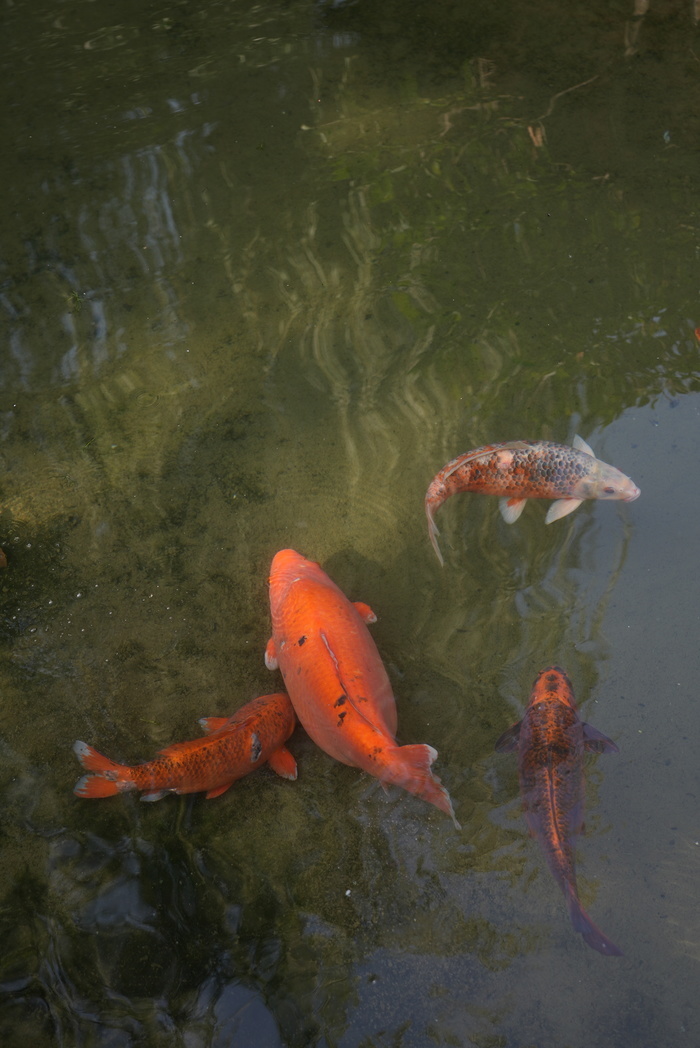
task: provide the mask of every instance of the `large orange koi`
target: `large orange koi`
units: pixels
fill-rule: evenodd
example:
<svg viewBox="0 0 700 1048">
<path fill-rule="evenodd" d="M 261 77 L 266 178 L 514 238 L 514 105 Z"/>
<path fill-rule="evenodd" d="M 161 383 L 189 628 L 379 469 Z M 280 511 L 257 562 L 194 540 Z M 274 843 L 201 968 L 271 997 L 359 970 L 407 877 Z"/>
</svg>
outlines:
<svg viewBox="0 0 700 1048">
<path fill-rule="evenodd" d="M 584 795 L 583 752 L 618 752 L 618 747 L 602 733 L 579 719 L 571 683 L 565 672 L 554 665 L 542 671 L 535 680 L 524 717 L 499 738 L 495 747 L 498 752 L 518 751 L 519 780 L 526 820 L 530 830 L 544 851 L 550 869 L 565 894 L 573 927 L 593 949 L 607 956 L 619 956 L 622 952 L 596 926 L 584 911 L 578 898 L 572 841 L 582 828 Z"/>
<path fill-rule="evenodd" d="M 82 741 L 75 742 L 73 749 L 84 768 L 95 774 L 86 775 L 75 785 L 74 794 L 85 798 L 105 797 L 132 790 L 144 791 L 140 800 L 156 801 L 168 793 L 182 794 L 206 791 L 207 799 L 221 795 L 236 781 L 267 762 L 282 777 L 294 780 L 297 776 L 296 761 L 284 744 L 293 732 L 296 722 L 294 711 L 287 694 L 278 693 L 259 697 L 246 704 L 230 717 L 201 718 L 200 723 L 207 733 L 203 738 L 177 743 L 166 748 L 153 761 L 133 766 L 118 765 Z"/>
<path fill-rule="evenodd" d="M 265 659 L 268 669 L 280 668 L 297 716 L 309 735 L 326 753 L 345 764 L 363 769 L 383 782 L 395 784 L 440 808 L 454 819 L 454 813 L 448 793 L 430 768 L 438 753 L 430 745 L 397 745 L 395 738 L 397 719 L 395 700 L 387 673 L 365 623 L 377 621 L 367 604 L 351 603 L 319 566 L 291 549 L 279 551 L 272 561 L 269 585 L 273 635 L 266 648 Z"/>
<path fill-rule="evenodd" d="M 437 542 L 438 530 L 434 522 L 434 513 L 448 497 L 458 492 L 469 491 L 500 496 L 500 511 L 506 523 L 515 523 L 529 498 L 555 499 L 544 518 L 547 524 L 571 513 L 586 499 L 634 501 L 641 492 L 631 480 L 617 469 L 596 458 L 592 450 L 581 437 L 575 436 L 572 447 L 544 441 L 515 441 L 484 446 L 465 453 L 447 463 L 433 479 L 426 493 L 425 504 L 430 539 L 441 565 L 444 561 Z"/>
</svg>

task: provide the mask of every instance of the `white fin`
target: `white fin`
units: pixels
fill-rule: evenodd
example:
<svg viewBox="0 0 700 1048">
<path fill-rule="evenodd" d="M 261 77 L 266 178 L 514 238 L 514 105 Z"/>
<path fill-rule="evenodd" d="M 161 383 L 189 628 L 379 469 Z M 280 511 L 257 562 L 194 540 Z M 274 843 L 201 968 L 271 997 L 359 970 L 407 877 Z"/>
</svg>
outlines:
<svg viewBox="0 0 700 1048">
<path fill-rule="evenodd" d="M 159 800 L 171 791 L 169 790 L 161 790 L 142 794 L 140 798 L 141 802 L 154 802 Z"/>
<path fill-rule="evenodd" d="M 428 752 L 427 753 L 429 764 L 430 767 L 437 758 L 438 754 L 437 750 L 433 747 L 425 743 L 425 748 Z"/>
<path fill-rule="evenodd" d="M 595 458 L 595 454 L 591 448 L 580 435 L 576 434 L 572 443 L 573 448 Z"/>
<path fill-rule="evenodd" d="M 439 529 L 438 529 L 433 520 L 431 511 L 427 511 L 429 534 L 430 540 L 441 566 L 444 567 L 444 560 L 438 542 Z"/>
<path fill-rule="evenodd" d="M 509 524 L 516 522 L 525 507 L 527 500 L 526 498 L 518 499 L 502 497 L 499 501 L 499 506 L 501 514 L 505 522 Z"/>
<path fill-rule="evenodd" d="M 573 512 L 580 506 L 583 500 L 570 498 L 572 499 L 560 499 L 552 503 L 548 511 L 544 523 L 548 524 L 560 519 Z"/>
</svg>

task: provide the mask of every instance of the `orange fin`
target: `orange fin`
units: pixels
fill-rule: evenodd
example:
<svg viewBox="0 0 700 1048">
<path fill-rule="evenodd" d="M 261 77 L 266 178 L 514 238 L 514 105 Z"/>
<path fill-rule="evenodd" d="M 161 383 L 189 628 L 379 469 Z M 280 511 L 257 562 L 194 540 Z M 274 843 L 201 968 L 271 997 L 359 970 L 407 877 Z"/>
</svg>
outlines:
<svg viewBox="0 0 700 1048">
<path fill-rule="evenodd" d="M 432 772 L 431 767 L 438 755 L 436 750 L 428 744 L 410 744 L 399 747 L 397 751 L 403 768 L 409 771 L 408 777 L 387 777 L 387 781 L 392 781 L 414 794 L 433 804 L 451 817 L 456 828 L 461 828 L 456 818 L 448 791 L 443 787 L 439 778 Z"/>
<path fill-rule="evenodd" d="M 297 765 L 295 759 L 292 754 L 286 747 L 282 746 L 270 755 L 267 762 L 272 769 L 281 777 L 291 780 L 297 780 Z"/>
<path fill-rule="evenodd" d="M 225 717 L 202 717 L 198 722 L 207 735 L 217 731 L 225 726 L 231 718 Z"/>
<path fill-rule="evenodd" d="M 73 791 L 78 796 L 84 798 L 101 798 L 115 795 L 123 790 L 114 779 L 106 779 L 99 775 L 84 775 L 76 784 Z"/>
<path fill-rule="evenodd" d="M 236 780 L 231 780 L 223 785 L 208 791 L 205 795 L 206 799 L 212 799 L 217 797 L 221 795 L 229 789 L 232 783 Z"/>
<path fill-rule="evenodd" d="M 369 624 L 377 622 L 377 617 L 369 605 L 363 602 L 354 602 L 354 606 L 365 623 Z"/>
<path fill-rule="evenodd" d="M 267 669 L 274 670 L 278 668 L 278 661 L 275 643 L 271 637 L 266 646 L 264 659 Z"/>
<path fill-rule="evenodd" d="M 121 765 L 109 759 L 84 742 L 80 741 L 76 741 L 73 746 L 73 751 L 83 767 L 87 770 L 102 774 L 106 773 L 110 773 L 110 777 L 115 780 L 122 774 L 128 770 L 126 766 Z"/>
<path fill-rule="evenodd" d="M 112 796 L 119 792 L 136 788 L 130 777 L 130 767 L 119 764 L 102 755 L 92 747 L 81 741 L 76 741 L 73 747 L 74 752 L 85 769 L 96 774 L 85 776 L 79 780 L 73 791 L 77 796 L 91 798 Z"/>
</svg>

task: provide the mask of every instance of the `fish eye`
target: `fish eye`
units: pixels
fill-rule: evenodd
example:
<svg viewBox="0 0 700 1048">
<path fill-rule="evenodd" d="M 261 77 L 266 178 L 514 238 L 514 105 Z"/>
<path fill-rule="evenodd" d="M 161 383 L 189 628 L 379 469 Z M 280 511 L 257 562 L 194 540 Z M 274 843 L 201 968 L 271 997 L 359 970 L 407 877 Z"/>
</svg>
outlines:
<svg viewBox="0 0 700 1048">
<path fill-rule="evenodd" d="M 612 495 L 616 493 L 615 488 L 613 487 L 606 487 L 602 490 L 604 490 L 604 494 Z"/>
</svg>

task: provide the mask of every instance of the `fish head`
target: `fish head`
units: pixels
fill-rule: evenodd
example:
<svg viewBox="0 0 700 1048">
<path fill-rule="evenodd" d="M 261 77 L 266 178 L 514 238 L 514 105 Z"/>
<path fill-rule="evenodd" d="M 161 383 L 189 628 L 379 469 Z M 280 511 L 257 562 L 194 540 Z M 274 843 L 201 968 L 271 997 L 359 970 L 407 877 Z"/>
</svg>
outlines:
<svg viewBox="0 0 700 1048">
<path fill-rule="evenodd" d="M 558 666 L 549 666 L 539 673 L 533 685 L 528 705 L 533 706 L 544 702 L 551 703 L 560 703 L 576 711 L 576 703 L 572 685 L 568 676 L 564 670 Z"/>
<path fill-rule="evenodd" d="M 278 552 L 273 558 L 270 570 L 269 581 L 270 601 L 273 612 L 282 605 L 292 585 L 301 579 L 314 579 L 318 581 L 328 579 L 324 572 L 316 562 L 309 560 L 293 549 L 285 549 Z"/>
<path fill-rule="evenodd" d="M 284 549 L 277 552 L 273 558 L 270 570 L 270 582 L 282 573 L 293 572 L 300 569 L 303 564 L 307 563 L 306 558 L 293 549 Z"/>
<path fill-rule="evenodd" d="M 640 490 L 632 480 L 615 467 L 597 459 L 593 459 L 591 466 L 587 473 L 579 479 L 572 492 L 572 497 L 583 499 L 618 500 L 629 502 L 639 498 Z"/>
</svg>

